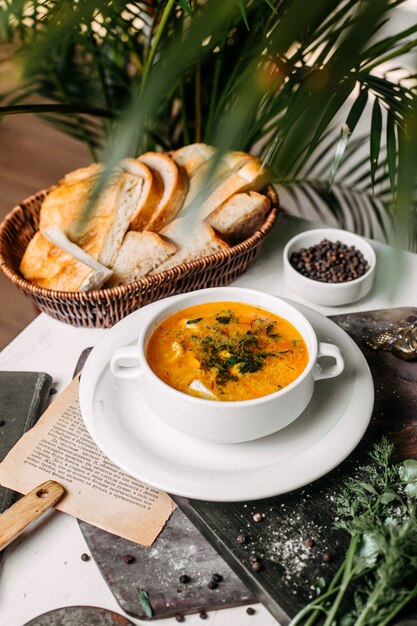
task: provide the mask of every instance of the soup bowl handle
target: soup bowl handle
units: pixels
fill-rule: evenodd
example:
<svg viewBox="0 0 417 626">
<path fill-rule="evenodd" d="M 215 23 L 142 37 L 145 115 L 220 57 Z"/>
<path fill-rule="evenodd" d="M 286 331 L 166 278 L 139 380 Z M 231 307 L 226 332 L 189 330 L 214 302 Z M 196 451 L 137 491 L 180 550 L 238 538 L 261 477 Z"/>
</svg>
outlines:
<svg viewBox="0 0 417 626">
<path fill-rule="evenodd" d="M 121 348 L 115 351 L 111 358 L 110 365 L 111 372 L 117 377 L 128 379 L 139 379 L 143 371 L 139 361 L 138 346 L 126 346 L 128 347 Z"/>
<path fill-rule="evenodd" d="M 320 364 L 317 360 L 312 372 L 314 380 L 317 380 L 335 377 L 342 373 L 344 366 L 344 360 L 341 351 L 336 345 L 323 342 L 318 342 L 318 346 L 317 359 L 324 357 L 333 357 L 336 362 L 329 365 Z"/>
</svg>

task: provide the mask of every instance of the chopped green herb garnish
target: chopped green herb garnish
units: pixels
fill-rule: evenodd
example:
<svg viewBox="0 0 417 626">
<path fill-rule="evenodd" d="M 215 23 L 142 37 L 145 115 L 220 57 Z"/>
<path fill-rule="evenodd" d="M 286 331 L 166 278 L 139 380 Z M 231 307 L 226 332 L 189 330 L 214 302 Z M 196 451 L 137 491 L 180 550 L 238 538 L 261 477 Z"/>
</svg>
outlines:
<svg viewBox="0 0 417 626">
<path fill-rule="evenodd" d="M 266 331 L 266 335 L 271 338 L 281 339 L 281 335 L 279 333 L 275 332 L 276 329 L 275 324 L 271 324 L 267 326 Z"/>
<path fill-rule="evenodd" d="M 265 327 L 265 320 L 264 320 L 261 318 L 256 318 L 252 321 L 251 325 L 253 329 L 254 327 L 255 332 L 257 332 L 263 328 Z"/>
<path fill-rule="evenodd" d="M 153 611 L 152 607 L 150 603 L 149 596 L 148 592 L 140 588 L 137 588 L 137 592 L 139 601 L 144 612 L 147 617 L 152 617 L 153 615 Z"/>
<path fill-rule="evenodd" d="M 200 318 L 196 318 L 191 320 L 187 320 L 186 325 L 196 324 L 200 322 L 203 318 L 201 316 Z"/>
<path fill-rule="evenodd" d="M 218 323 L 226 325 L 230 323 L 231 317 L 223 316 L 218 316 L 215 318 Z"/>
<path fill-rule="evenodd" d="M 217 322 L 224 325 L 228 325 L 231 321 L 235 322 L 239 321 L 238 320 L 236 316 L 231 309 L 225 309 L 227 310 L 223 310 L 219 311 L 215 318 Z"/>
<path fill-rule="evenodd" d="M 202 353 L 200 364 L 202 370 L 217 369 L 217 373 L 216 380 L 217 384 L 223 384 L 228 381 L 237 381 L 236 371 L 240 374 L 253 373 L 259 371 L 262 367 L 266 358 L 270 356 L 273 357 L 277 356 L 280 352 L 267 352 L 260 349 L 260 339 L 252 332 L 248 332 L 233 339 L 225 338 L 223 336 L 211 337 L 205 337 L 201 339 Z"/>
</svg>

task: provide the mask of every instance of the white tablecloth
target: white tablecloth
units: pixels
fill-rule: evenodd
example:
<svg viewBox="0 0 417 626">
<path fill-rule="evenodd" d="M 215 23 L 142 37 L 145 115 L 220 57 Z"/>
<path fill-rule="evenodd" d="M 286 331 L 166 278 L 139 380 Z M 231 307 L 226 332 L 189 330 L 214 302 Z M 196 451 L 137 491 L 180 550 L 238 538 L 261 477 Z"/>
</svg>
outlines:
<svg viewBox="0 0 417 626">
<path fill-rule="evenodd" d="M 74 518 L 53 510 L 29 529 L 8 548 L 0 575 L 0 625 L 21 626 L 31 619 L 52 609 L 73 605 L 99 606 L 123 613 L 101 576 L 93 560 L 82 562 L 79 555 L 89 550 Z M 69 383 L 79 355 L 84 348 L 94 345 L 106 331 L 99 329 L 74 328 L 40 314 L 0 355 L 0 369 L 5 370 L 45 371 L 52 375 L 59 392 Z M 400 306 L 417 306 L 417 254 L 409 253 L 395 254 L 392 248 L 377 242 L 372 242 L 377 256 L 376 281 L 370 294 L 356 304 L 336 308 L 311 306 L 325 315 Z M 318 226 L 296 218 L 280 216 L 258 257 L 246 273 L 233 284 L 266 291 L 302 302 L 284 282 L 282 270 L 282 250 L 289 238 L 305 229 Z M 256 613 L 252 616 L 247 615 L 245 606 L 209 613 L 209 623 L 214 626 L 277 625 L 275 619 L 260 605 L 255 605 Z M 202 623 L 198 615 L 186 616 L 186 623 L 194 626 Z M 173 618 L 151 622 L 168 626 L 178 623 Z M 144 623 L 130 618 L 134 624 Z"/>
</svg>

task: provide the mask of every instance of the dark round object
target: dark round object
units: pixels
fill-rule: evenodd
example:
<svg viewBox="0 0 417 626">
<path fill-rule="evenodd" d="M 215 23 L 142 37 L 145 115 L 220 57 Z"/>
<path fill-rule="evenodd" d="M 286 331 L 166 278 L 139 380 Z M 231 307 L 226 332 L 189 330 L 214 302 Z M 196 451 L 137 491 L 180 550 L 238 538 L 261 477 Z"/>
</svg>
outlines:
<svg viewBox="0 0 417 626">
<path fill-rule="evenodd" d="M 254 572 L 259 572 L 262 568 L 262 566 L 260 562 L 258 561 L 253 561 L 251 567 Z"/>
<path fill-rule="evenodd" d="M 4 426 L 5 425 L 5 421 L 2 419 L 0 419 L 0 427 Z"/>
<path fill-rule="evenodd" d="M 243 544 L 247 543 L 248 539 L 248 536 L 244 533 L 242 533 L 237 536 L 236 540 L 238 544 Z"/>
<path fill-rule="evenodd" d="M 326 563 L 331 562 L 332 558 L 330 553 L 328 552 L 324 552 L 322 555 L 322 561 Z"/>
<path fill-rule="evenodd" d="M 208 618 L 208 614 L 204 611 L 202 611 L 199 613 L 199 617 L 204 620 L 206 620 Z"/>
<path fill-rule="evenodd" d="M 219 583 L 223 581 L 223 576 L 221 574 L 215 573 L 212 576 L 212 581 Z"/>
<path fill-rule="evenodd" d="M 246 613 L 249 615 L 254 615 L 256 611 L 255 610 L 254 608 L 250 607 L 249 606 L 246 610 Z"/>
<path fill-rule="evenodd" d="M 135 559 L 132 555 L 128 554 L 127 554 L 123 556 L 123 560 L 126 564 L 130 564 L 135 561 Z"/>
<path fill-rule="evenodd" d="M 79 626 L 83 625 L 94 626 L 134 626 L 133 623 L 121 615 L 109 610 L 97 607 L 75 606 L 70 606 L 51 611 L 43 614 L 26 623 L 26 626 Z"/>
<path fill-rule="evenodd" d="M 186 584 L 190 582 L 191 580 L 190 576 L 186 574 L 183 574 L 179 576 L 179 582 L 183 584 Z"/>
<path fill-rule="evenodd" d="M 175 617 L 176 621 L 181 623 L 185 621 L 185 619 L 184 615 L 180 614 L 176 614 Z"/>
<path fill-rule="evenodd" d="M 88 554 L 84 553 L 81 556 L 81 560 L 86 562 L 89 561 L 91 557 Z"/>
</svg>

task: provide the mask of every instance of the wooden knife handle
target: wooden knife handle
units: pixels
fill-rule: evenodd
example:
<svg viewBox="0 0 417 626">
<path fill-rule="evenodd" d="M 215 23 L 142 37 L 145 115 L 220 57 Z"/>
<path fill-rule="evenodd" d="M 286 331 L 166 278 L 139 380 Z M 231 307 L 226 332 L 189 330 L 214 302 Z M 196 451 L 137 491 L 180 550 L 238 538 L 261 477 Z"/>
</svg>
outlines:
<svg viewBox="0 0 417 626">
<path fill-rule="evenodd" d="M 6 511 L 0 515 L 0 551 L 8 545 L 17 537 L 21 534 L 26 527 L 43 513 L 57 503 L 65 492 L 64 487 L 55 481 L 49 480 L 40 485 L 19 500 Z"/>
</svg>

